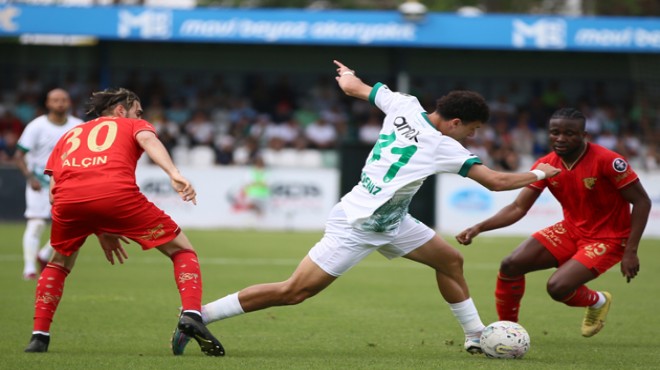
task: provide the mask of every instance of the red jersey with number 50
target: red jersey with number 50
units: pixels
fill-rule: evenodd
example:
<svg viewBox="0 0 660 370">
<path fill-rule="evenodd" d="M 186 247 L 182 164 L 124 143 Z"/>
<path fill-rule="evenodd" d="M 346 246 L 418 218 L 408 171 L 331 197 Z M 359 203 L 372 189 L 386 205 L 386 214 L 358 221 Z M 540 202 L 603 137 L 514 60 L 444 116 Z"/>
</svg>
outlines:
<svg viewBox="0 0 660 370">
<path fill-rule="evenodd" d="M 135 177 L 135 171 L 138 160 L 143 152 L 136 139 L 137 132 L 148 130 L 155 133 L 153 126 L 145 120 L 115 117 L 101 117 L 82 124 L 72 129 L 62 136 L 52 152 L 46 166 L 45 173 L 53 176 L 55 183 L 53 194 L 56 203 L 67 203 L 80 202 L 111 197 L 118 193 L 139 192 Z"/>
<path fill-rule="evenodd" d="M 627 238 L 631 228 L 630 205 L 620 194 L 620 190 L 638 179 L 637 175 L 621 155 L 596 144 L 588 143 L 584 154 L 575 162 L 571 168 L 567 168 L 559 156 L 553 152 L 539 159 L 532 168 L 536 167 L 540 163 L 548 163 L 563 170 L 560 174 L 554 177 L 535 182 L 529 187 L 542 191 L 546 186 L 563 207 L 564 225 L 570 227 L 580 235 L 589 238 Z"/>
</svg>

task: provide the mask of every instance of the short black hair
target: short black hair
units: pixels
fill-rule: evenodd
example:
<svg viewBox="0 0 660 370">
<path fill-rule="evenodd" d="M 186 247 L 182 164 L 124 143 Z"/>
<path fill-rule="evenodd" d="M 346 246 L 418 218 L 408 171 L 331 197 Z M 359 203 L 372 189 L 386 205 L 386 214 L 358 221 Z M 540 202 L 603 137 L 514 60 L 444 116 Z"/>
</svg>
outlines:
<svg viewBox="0 0 660 370">
<path fill-rule="evenodd" d="M 477 121 L 485 123 L 489 118 L 489 108 L 484 98 L 477 92 L 465 90 L 455 90 L 437 100 L 436 107 L 436 112 L 441 115 L 444 119 L 448 120 L 457 118 L 466 123 Z"/>
<path fill-rule="evenodd" d="M 137 94 L 125 88 L 109 88 L 104 90 L 95 92 L 93 93 L 88 102 L 88 108 L 86 113 L 89 115 L 100 116 L 110 115 L 114 107 L 120 104 L 129 109 L 136 101 L 139 102 L 140 100 Z"/>
<path fill-rule="evenodd" d="M 555 111 L 550 118 L 550 120 L 554 119 L 558 119 L 575 120 L 580 122 L 582 129 L 585 129 L 586 125 L 586 118 L 583 113 L 579 110 L 571 107 L 567 107 L 565 108 L 561 108 Z"/>
</svg>

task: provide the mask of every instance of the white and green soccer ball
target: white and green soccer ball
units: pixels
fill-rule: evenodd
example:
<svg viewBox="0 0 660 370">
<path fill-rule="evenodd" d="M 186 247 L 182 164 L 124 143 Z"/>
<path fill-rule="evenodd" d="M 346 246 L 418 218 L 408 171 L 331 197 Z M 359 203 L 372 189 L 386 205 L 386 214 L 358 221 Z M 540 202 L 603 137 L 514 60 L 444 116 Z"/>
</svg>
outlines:
<svg viewBox="0 0 660 370">
<path fill-rule="evenodd" d="M 512 359 L 522 358 L 528 351 L 530 347 L 530 338 L 528 333 L 524 327 L 517 323 L 509 321 L 498 321 L 490 324 L 483 331 L 480 340 L 481 347 L 484 354 L 489 358 Z"/>
</svg>

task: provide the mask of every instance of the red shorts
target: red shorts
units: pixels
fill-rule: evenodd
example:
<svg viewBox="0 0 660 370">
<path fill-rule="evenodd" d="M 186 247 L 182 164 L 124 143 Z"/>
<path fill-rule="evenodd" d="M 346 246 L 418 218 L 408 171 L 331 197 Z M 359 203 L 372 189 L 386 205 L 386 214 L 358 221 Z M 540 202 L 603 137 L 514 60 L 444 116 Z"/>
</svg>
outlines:
<svg viewBox="0 0 660 370">
<path fill-rule="evenodd" d="M 139 192 L 90 201 L 75 203 L 54 204 L 52 208 L 52 220 L 51 245 L 59 253 L 68 256 L 77 251 L 83 244 L 89 235 L 107 232 L 122 235 L 140 244 L 143 250 L 149 249 L 160 246 L 174 239 L 180 232 L 179 226 L 164 212 L 148 200 L 143 194 Z"/>
<path fill-rule="evenodd" d="M 591 239 L 583 238 L 565 227 L 561 221 L 531 235 L 537 240 L 557 259 L 560 266 L 570 259 L 576 260 L 598 275 L 602 274 L 613 266 L 621 261 L 624 251 L 626 243 L 626 239 L 615 238 L 595 239 Z"/>
</svg>

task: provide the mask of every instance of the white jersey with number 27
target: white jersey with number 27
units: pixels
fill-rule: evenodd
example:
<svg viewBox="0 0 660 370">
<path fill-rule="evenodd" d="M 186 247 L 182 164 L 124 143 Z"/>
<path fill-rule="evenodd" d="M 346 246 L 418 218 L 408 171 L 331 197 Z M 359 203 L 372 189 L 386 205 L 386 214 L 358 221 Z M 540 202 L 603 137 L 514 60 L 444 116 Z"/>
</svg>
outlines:
<svg viewBox="0 0 660 370">
<path fill-rule="evenodd" d="M 349 222 L 353 227 L 367 231 L 386 232 L 395 230 L 408 212 L 408 207 L 414 195 L 428 176 L 439 173 L 454 173 L 465 177 L 472 165 L 481 163 L 480 159 L 471 153 L 456 140 L 441 133 L 432 125 L 424 109 L 414 96 L 393 92 L 385 84 L 377 83 L 373 88 L 369 97 L 370 103 L 376 106 L 386 114 L 377 142 L 370 153 L 362 170 L 360 182 L 340 200 Z"/>
</svg>

